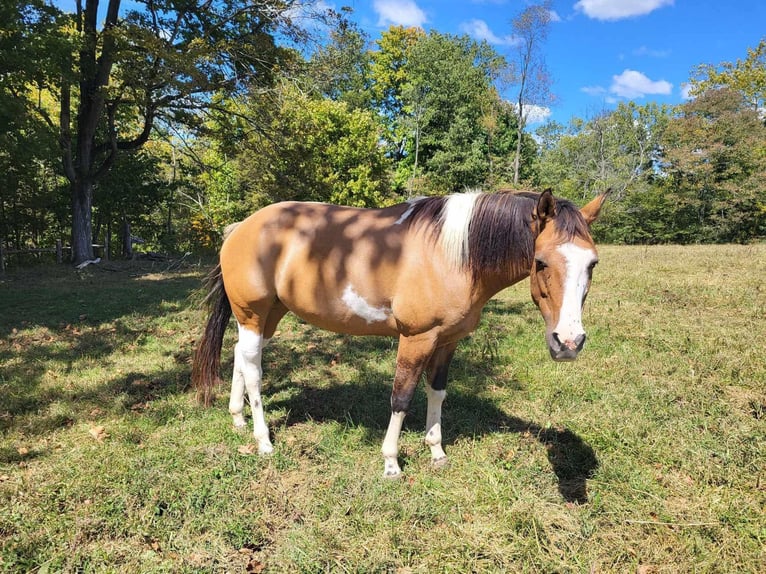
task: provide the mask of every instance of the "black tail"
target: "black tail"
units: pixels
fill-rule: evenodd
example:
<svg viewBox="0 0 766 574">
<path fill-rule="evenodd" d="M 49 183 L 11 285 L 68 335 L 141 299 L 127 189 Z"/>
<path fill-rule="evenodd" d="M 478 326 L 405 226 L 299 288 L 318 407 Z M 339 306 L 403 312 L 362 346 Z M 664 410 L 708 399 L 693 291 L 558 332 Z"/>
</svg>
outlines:
<svg viewBox="0 0 766 574">
<path fill-rule="evenodd" d="M 214 387 L 220 383 L 219 375 L 221 350 L 225 331 L 232 313 L 231 307 L 226 293 L 219 263 L 212 271 L 207 279 L 208 294 L 204 301 L 211 311 L 205 330 L 194 355 L 192 371 L 192 383 L 196 390 L 198 402 L 206 406 L 210 405 L 214 397 Z"/>
</svg>

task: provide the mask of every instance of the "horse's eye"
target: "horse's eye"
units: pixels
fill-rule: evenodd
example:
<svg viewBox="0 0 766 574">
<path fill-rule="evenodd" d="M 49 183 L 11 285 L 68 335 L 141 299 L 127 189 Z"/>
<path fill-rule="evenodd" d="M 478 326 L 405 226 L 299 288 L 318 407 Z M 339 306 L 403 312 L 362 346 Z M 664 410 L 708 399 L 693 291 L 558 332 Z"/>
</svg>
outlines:
<svg viewBox="0 0 766 574">
<path fill-rule="evenodd" d="M 547 264 L 543 261 L 539 259 L 536 259 L 535 262 L 536 268 L 536 272 L 539 272 L 538 273 L 543 271 L 547 268 Z"/>
</svg>

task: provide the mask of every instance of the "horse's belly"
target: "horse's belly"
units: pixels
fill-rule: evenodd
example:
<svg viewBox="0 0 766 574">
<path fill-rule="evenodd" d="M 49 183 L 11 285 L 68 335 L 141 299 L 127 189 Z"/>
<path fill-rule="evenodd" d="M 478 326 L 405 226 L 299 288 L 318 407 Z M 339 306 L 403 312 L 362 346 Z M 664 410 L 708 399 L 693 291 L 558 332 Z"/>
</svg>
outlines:
<svg viewBox="0 0 766 574">
<path fill-rule="evenodd" d="M 293 313 L 310 324 L 331 331 L 355 335 L 371 335 L 394 336 L 398 333 L 397 324 L 390 303 L 383 299 L 366 297 L 356 291 L 350 282 L 343 289 L 325 291 L 314 285 L 298 292 L 294 291 L 289 295 L 280 295 L 280 300 Z"/>
</svg>

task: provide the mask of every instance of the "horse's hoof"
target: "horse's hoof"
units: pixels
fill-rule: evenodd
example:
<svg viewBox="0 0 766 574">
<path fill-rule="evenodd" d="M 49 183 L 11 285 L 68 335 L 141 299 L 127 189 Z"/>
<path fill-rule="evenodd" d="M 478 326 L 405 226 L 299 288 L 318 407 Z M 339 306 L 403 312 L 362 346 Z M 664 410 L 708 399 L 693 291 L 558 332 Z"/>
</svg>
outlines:
<svg viewBox="0 0 766 574">
<path fill-rule="evenodd" d="M 448 459 L 445 455 L 444 457 L 440 457 L 435 459 L 433 459 L 432 458 L 431 465 L 434 469 L 440 469 L 445 467 L 448 466 Z"/>
<path fill-rule="evenodd" d="M 264 445 L 259 445 L 258 449 L 259 455 L 264 456 L 268 456 L 272 454 L 274 450 L 273 446 L 271 444 L 268 444 Z"/>
<path fill-rule="evenodd" d="M 402 475 L 401 471 L 385 471 L 383 474 L 383 478 L 387 480 L 396 480 L 401 479 Z"/>
<path fill-rule="evenodd" d="M 235 429 L 239 431 L 247 428 L 247 422 L 242 414 L 232 414 L 232 423 Z"/>
</svg>

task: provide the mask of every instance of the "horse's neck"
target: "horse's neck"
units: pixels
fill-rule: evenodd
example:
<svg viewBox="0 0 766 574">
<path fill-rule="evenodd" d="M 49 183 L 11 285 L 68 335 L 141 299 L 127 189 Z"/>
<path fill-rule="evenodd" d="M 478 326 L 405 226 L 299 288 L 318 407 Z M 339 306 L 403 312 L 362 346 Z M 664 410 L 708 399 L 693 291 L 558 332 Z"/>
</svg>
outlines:
<svg viewBox="0 0 766 574">
<path fill-rule="evenodd" d="M 530 276 L 531 263 L 528 265 L 520 265 L 514 266 L 500 272 L 490 272 L 482 273 L 476 283 L 475 290 L 479 300 L 485 302 L 504 289 L 525 279 Z"/>
</svg>

